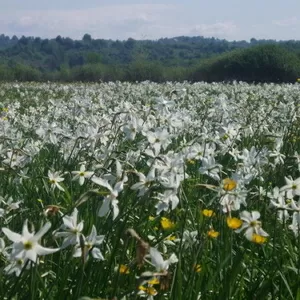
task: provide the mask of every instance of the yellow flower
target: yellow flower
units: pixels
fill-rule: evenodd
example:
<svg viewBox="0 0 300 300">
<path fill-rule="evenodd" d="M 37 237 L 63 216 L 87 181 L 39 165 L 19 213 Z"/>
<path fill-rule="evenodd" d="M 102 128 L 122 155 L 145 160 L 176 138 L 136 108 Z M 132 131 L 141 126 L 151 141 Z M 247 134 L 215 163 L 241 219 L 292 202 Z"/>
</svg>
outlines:
<svg viewBox="0 0 300 300">
<path fill-rule="evenodd" d="M 220 233 L 216 231 L 213 229 L 212 229 L 207 232 L 207 233 L 210 238 L 217 238 L 218 237 Z"/>
<path fill-rule="evenodd" d="M 155 218 L 156 217 L 150 216 L 148 217 L 149 221 L 153 221 Z"/>
<path fill-rule="evenodd" d="M 130 273 L 129 268 L 128 266 L 121 264 L 119 267 L 119 273 L 124 274 L 129 274 Z"/>
<path fill-rule="evenodd" d="M 237 184 L 236 181 L 233 180 L 229 178 L 225 178 L 223 181 L 223 189 L 226 191 L 231 191 L 236 188 Z"/>
<path fill-rule="evenodd" d="M 224 141 L 226 141 L 229 137 L 229 135 L 225 134 L 220 138 Z"/>
<path fill-rule="evenodd" d="M 147 294 L 153 296 L 157 295 L 157 293 L 156 289 L 151 286 L 147 287 L 141 285 L 141 286 L 138 287 L 139 290 L 142 291 Z"/>
<path fill-rule="evenodd" d="M 172 241 L 176 240 L 176 236 L 172 235 L 169 236 L 164 239 L 167 240 Z"/>
<path fill-rule="evenodd" d="M 196 163 L 195 160 L 189 159 L 186 161 L 190 164 L 194 165 Z"/>
<path fill-rule="evenodd" d="M 252 236 L 252 242 L 259 244 L 264 244 L 267 240 L 267 238 L 265 237 L 254 233 Z"/>
<path fill-rule="evenodd" d="M 160 221 L 160 223 L 163 229 L 166 230 L 173 229 L 175 227 L 175 223 L 174 223 L 169 219 L 165 217 L 162 217 Z"/>
<path fill-rule="evenodd" d="M 202 268 L 200 264 L 195 264 L 193 267 L 195 272 L 197 273 L 201 272 Z"/>
<path fill-rule="evenodd" d="M 213 210 L 206 209 L 205 208 L 202 212 L 203 215 L 207 217 L 211 217 L 216 215 L 215 214 Z"/>
<path fill-rule="evenodd" d="M 148 284 L 152 285 L 156 285 L 160 284 L 160 282 L 158 278 L 156 277 L 154 277 L 148 281 Z"/>
<path fill-rule="evenodd" d="M 227 221 L 226 219 L 228 227 L 232 229 L 237 229 L 242 226 L 243 221 L 237 218 L 233 217 L 227 217 Z"/>
</svg>

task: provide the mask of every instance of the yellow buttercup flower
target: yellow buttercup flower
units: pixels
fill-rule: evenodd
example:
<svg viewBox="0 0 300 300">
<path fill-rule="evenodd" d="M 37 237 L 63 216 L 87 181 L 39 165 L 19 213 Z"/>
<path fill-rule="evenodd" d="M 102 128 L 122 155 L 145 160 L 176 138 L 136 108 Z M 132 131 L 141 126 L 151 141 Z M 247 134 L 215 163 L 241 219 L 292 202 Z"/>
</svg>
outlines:
<svg viewBox="0 0 300 300">
<path fill-rule="evenodd" d="M 213 210 L 206 209 L 205 208 L 202 212 L 203 215 L 207 217 L 211 217 L 216 215 L 215 214 Z"/>
<path fill-rule="evenodd" d="M 176 236 L 172 235 L 169 236 L 164 239 L 167 240 L 172 241 L 176 240 Z"/>
<path fill-rule="evenodd" d="M 151 286 L 147 287 L 141 285 L 141 286 L 138 287 L 139 290 L 142 291 L 147 294 L 153 296 L 157 295 L 157 293 L 156 289 Z"/>
<path fill-rule="evenodd" d="M 264 244 L 267 240 L 268 239 L 264 236 L 259 235 L 254 233 L 252 236 L 252 242 L 259 244 Z"/>
<path fill-rule="evenodd" d="M 201 272 L 202 268 L 200 264 L 195 264 L 194 267 L 193 266 L 195 272 L 197 273 Z"/>
<path fill-rule="evenodd" d="M 124 274 L 129 274 L 130 272 L 129 267 L 125 265 L 121 264 L 119 268 L 119 273 Z"/>
<path fill-rule="evenodd" d="M 175 227 L 175 223 L 174 223 L 169 219 L 165 217 L 162 217 L 160 221 L 160 223 L 163 229 L 166 230 L 173 229 Z"/>
<path fill-rule="evenodd" d="M 148 281 L 148 284 L 152 285 L 156 285 L 161 283 L 160 282 L 158 278 L 157 277 L 153 277 L 152 279 Z"/>
<path fill-rule="evenodd" d="M 237 218 L 233 217 L 227 217 L 227 219 L 226 219 L 228 227 L 232 229 L 237 229 L 242 226 L 243 221 Z"/>
<path fill-rule="evenodd" d="M 236 188 L 237 184 L 235 180 L 234 182 L 234 180 L 229 178 L 225 178 L 223 181 L 223 189 L 226 191 L 231 191 Z"/>
<path fill-rule="evenodd" d="M 213 229 L 212 229 L 207 232 L 209 233 L 207 233 L 210 238 L 217 238 L 218 237 L 220 233 L 216 231 Z"/>
</svg>

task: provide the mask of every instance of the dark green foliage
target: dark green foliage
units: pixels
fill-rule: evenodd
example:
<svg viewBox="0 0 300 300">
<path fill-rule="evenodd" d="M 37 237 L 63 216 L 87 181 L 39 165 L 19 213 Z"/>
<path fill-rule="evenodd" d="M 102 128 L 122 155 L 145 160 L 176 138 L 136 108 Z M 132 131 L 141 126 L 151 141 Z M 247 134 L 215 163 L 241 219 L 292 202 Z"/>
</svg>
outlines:
<svg viewBox="0 0 300 300">
<path fill-rule="evenodd" d="M 158 82 L 167 81 L 181 81 L 185 80 L 196 81 L 221 81 L 242 80 L 250 82 L 294 82 L 299 75 L 300 41 L 289 41 L 259 40 L 253 38 L 249 41 L 229 41 L 212 38 L 196 37 L 181 37 L 160 39 L 155 41 L 147 40 L 135 40 L 131 38 L 125 41 L 115 40 L 93 39 L 90 34 L 85 34 L 81 40 L 72 40 L 71 38 L 58 36 L 53 39 L 42 39 L 38 37 L 9 37 L 2 34 L 0 38 L 0 80 L 12 80 L 29 81 L 33 80 L 84 81 L 105 81 L 114 80 L 138 81 L 149 80 Z"/>
<path fill-rule="evenodd" d="M 237 50 L 222 55 L 218 57 L 207 60 L 201 64 L 197 70 L 192 74 L 192 80 L 197 81 L 206 81 L 210 82 L 217 81 L 226 81 L 239 80 L 249 82 L 294 82 L 300 73 L 300 61 L 296 54 L 278 45 L 271 44 L 269 45 L 260 45 L 249 49 Z"/>
</svg>

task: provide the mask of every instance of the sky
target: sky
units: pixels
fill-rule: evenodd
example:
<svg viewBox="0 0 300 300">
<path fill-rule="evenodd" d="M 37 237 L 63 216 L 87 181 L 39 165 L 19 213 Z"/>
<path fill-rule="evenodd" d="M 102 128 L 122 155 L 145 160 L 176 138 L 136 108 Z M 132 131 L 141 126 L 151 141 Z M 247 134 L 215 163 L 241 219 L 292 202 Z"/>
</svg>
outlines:
<svg viewBox="0 0 300 300">
<path fill-rule="evenodd" d="M 129 38 L 138 39 L 148 39 L 155 40 L 160 38 L 182 36 L 197 36 L 212 37 L 230 40 L 270 39 L 283 40 L 300 40 L 300 0 L 225 0 L 153 0 L 141 1 L 129 0 L 33 0 L 0 0 L 0 33 L 11 36 L 30 36 L 46 38 L 54 38 L 59 35 L 76 39 L 81 39 L 84 34 L 88 33 L 94 38 L 125 40 Z"/>
</svg>

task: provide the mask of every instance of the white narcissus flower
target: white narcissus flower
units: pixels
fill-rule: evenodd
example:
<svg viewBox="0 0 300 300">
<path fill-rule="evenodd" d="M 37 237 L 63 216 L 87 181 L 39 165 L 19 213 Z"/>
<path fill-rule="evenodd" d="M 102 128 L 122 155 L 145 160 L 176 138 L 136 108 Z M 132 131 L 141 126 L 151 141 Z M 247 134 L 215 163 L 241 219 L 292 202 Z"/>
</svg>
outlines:
<svg viewBox="0 0 300 300">
<path fill-rule="evenodd" d="M 223 212 L 228 213 L 232 211 L 240 210 L 241 205 L 246 206 L 247 206 L 246 200 L 247 192 L 248 191 L 237 188 L 236 190 L 232 191 L 222 191 L 221 194 L 220 203 L 222 207 Z"/>
<path fill-rule="evenodd" d="M 219 174 L 222 167 L 220 164 L 216 164 L 214 157 L 210 156 L 208 157 L 204 157 L 202 161 L 202 165 L 199 170 L 199 171 L 201 174 L 205 174 L 214 179 L 218 181 L 220 180 L 220 178 Z"/>
<path fill-rule="evenodd" d="M 85 179 L 87 179 L 91 178 L 94 174 L 94 172 L 88 171 L 87 172 L 84 164 L 82 164 L 79 171 L 72 171 L 72 174 L 76 176 L 73 177 L 73 180 L 79 180 L 79 184 L 82 185 L 84 184 Z"/>
<path fill-rule="evenodd" d="M 8 254 L 7 249 L 6 249 L 4 240 L 1 238 L 0 239 L 0 254 L 3 254 L 4 256 L 8 256 Z"/>
<path fill-rule="evenodd" d="M 279 189 L 281 190 L 279 191 L 286 192 L 286 196 L 288 199 L 292 199 L 295 196 L 300 196 L 300 177 L 294 180 L 289 178 L 285 177 L 286 185 Z"/>
<path fill-rule="evenodd" d="M 51 189 L 53 189 L 53 190 L 57 187 L 59 190 L 64 191 L 64 188 L 58 183 L 64 181 L 64 179 L 59 172 L 51 172 L 49 169 L 48 174 L 49 181 L 51 185 Z"/>
<path fill-rule="evenodd" d="M 297 203 L 293 200 L 291 202 L 291 208 L 294 210 L 292 218 L 292 223 L 293 224 L 289 225 L 289 229 L 290 229 L 294 232 L 295 236 L 297 236 L 299 235 L 300 225 L 300 201 L 299 199 Z"/>
<path fill-rule="evenodd" d="M 12 151 L 8 151 L 7 154 L 7 158 L 2 161 L 2 163 L 11 167 L 12 168 L 18 167 L 19 166 L 23 163 L 26 158 L 24 155 L 20 155 L 16 152 Z"/>
<path fill-rule="evenodd" d="M 39 242 L 42 237 L 51 227 L 51 223 L 47 222 L 35 235 L 34 232 L 30 233 L 28 229 L 28 220 L 26 220 L 23 226 L 22 235 L 14 232 L 7 228 L 2 228 L 3 233 L 7 236 L 7 238 L 13 242 L 11 255 L 11 259 L 14 260 L 22 259 L 24 260 L 29 259 L 34 262 L 36 262 L 38 256 L 43 255 L 51 254 L 57 252 L 60 248 L 46 248 L 40 245 Z"/>
<path fill-rule="evenodd" d="M 240 228 L 236 230 L 236 232 L 240 232 L 244 230 L 246 230 L 244 234 L 247 239 L 251 241 L 253 240 L 253 235 L 255 234 L 263 237 L 267 237 L 268 235 L 261 227 L 261 221 L 257 220 L 260 218 L 260 213 L 257 211 L 247 212 L 249 211 L 244 211 L 240 213 L 240 218 L 243 222 L 243 224 Z"/>
<path fill-rule="evenodd" d="M 9 197 L 7 201 L 2 197 L 0 195 L 0 204 L 1 202 L 6 206 L 5 209 L 0 208 L 0 217 L 3 217 L 11 211 L 19 209 L 19 203 L 20 205 L 21 201 L 14 202 L 12 197 Z"/>
<path fill-rule="evenodd" d="M 158 215 L 163 211 L 167 211 L 170 209 L 175 209 L 179 203 L 179 199 L 177 195 L 177 190 L 175 189 L 171 189 L 173 190 L 165 190 L 163 194 L 159 192 L 157 196 L 158 202 L 155 206 L 157 210 L 156 213 Z"/>
<path fill-rule="evenodd" d="M 4 269 L 5 273 L 10 274 L 16 273 L 15 274 L 17 277 L 20 276 L 21 273 L 24 267 L 27 266 L 26 269 L 28 269 L 30 268 L 30 264 L 27 264 L 28 260 L 28 259 L 23 260 L 21 257 L 20 259 L 12 260 L 11 261 Z"/>
<path fill-rule="evenodd" d="M 113 188 L 108 182 L 108 181 L 98 177 L 93 177 L 92 180 L 95 183 L 99 185 L 107 188 L 110 192 L 110 194 L 106 196 L 103 200 L 103 202 L 98 212 L 98 216 L 103 217 L 109 213 L 111 208 L 112 208 L 113 218 L 113 220 L 117 217 L 119 213 L 118 200 L 117 198 L 120 192 L 123 190 L 124 186 L 124 182 L 126 182 L 127 178 L 126 176 L 122 181 L 117 182 Z"/>
<path fill-rule="evenodd" d="M 279 188 L 278 187 L 274 187 L 276 188 L 273 188 L 273 192 L 268 192 L 267 195 L 271 200 L 271 204 L 278 209 L 278 219 L 281 221 L 286 220 L 289 218 L 289 214 L 287 210 L 285 209 L 289 208 L 289 204 L 286 203 L 284 195 L 284 192 L 280 192 Z"/>
<path fill-rule="evenodd" d="M 147 176 L 147 178 L 143 173 L 139 172 L 135 173 L 139 176 L 139 182 L 136 183 L 131 186 L 132 191 L 133 190 L 137 190 L 139 191 L 138 195 L 139 197 L 144 195 L 149 189 L 151 185 L 155 180 L 156 179 L 155 170 L 153 167 L 149 172 Z"/>
<path fill-rule="evenodd" d="M 97 237 L 97 232 L 95 226 L 93 225 L 90 235 L 87 237 L 83 237 L 84 243 L 84 247 L 78 245 L 73 256 L 76 257 L 81 257 L 83 248 L 84 248 L 84 261 L 87 261 L 90 252 L 94 259 L 100 260 L 104 260 L 104 258 L 99 248 L 95 247 L 101 245 L 104 240 L 105 235 L 98 235 Z"/>
<path fill-rule="evenodd" d="M 171 142 L 170 135 L 166 128 L 156 128 L 156 130 L 154 131 L 148 131 L 146 134 L 146 136 L 149 142 L 155 150 L 157 152 L 159 152 L 161 148 L 161 147 L 165 150 L 167 147 Z"/>
<path fill-rule="evenodd" d="M 58 238 L 62 237 L 64 238 L 63 243 L 61 247 L 62 250 L 70 245 L 74 245 L 79 244 L 81 231 L 83 230 L 83 221 L 82 221 L 78 224 L 77 225 L 78 214 L 78 210 L 75 208 L 71 216 L 64 216 L 63 218 L 63 222 L 64 224 L 59 228 L 63 230 L 62 232 L 55 232 L 54 237 Z"/>
<path fill-rule="evenodd" d="M 150 254 L 151 262 L 155 267 L 158 272 L 163 272 L 167 271 L 170 265 L 171 264 L 179 262 L 177 257 L 174 253 L 166 260 L 164 260 L 160 252 L 155 248 L 150 247 Z"/>
<path fill-rule="evenodd" d="M 123 132 L 125 133 L 126 139 L 133 141 L 135 138 L 137 133 L 141 131 L 142 130 L 144 121 L 143 120 L 138 118 L 134 116 L 132 116 L 131 118 L 131 122 L 130 120 L 127 125 L 123 127 Z"/>
<path fill-rule="evenodd" d="M 273 157 L 274 159 L 274 165 L 280 164 L 284 164 L 284 160 L 286 156 L 280 152 L 283 146 L 283 140 L 282 138 L 278 138 L 277 140 L 276 138 L 276 144 L 274 150 L 269 153 L 269 157 Z"/>
</svg>

